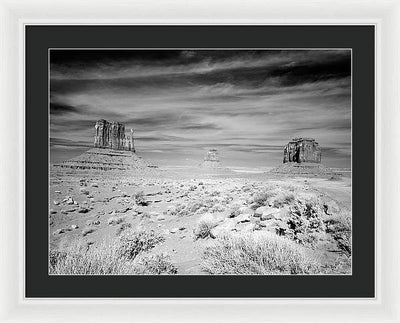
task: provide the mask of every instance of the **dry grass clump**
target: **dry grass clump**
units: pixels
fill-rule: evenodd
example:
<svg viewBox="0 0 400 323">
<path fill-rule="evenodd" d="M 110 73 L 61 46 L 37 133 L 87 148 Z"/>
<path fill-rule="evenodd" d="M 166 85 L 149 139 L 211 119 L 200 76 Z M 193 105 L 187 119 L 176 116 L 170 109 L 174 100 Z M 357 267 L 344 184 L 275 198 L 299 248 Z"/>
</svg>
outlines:
<svg viewBox="0 0 400 323">
<path fill-rule="evenodd" d="M 295 200 L 295 195 L 291 192 L 279 192 L 275 197 L 272 204 L 273 204 L 273 207 L 277 208 L 281 208 L 285 206 L 285 205 L 289 205 L 293 203 Z"/>
<path fill-rule="evenodd" d="M 215 237 L 212 232 L 212 228 L 213 230 L 218 224 L 218 222 L 211 216 L 204 216 L 204 217 L 200 219 L 198 223 L 196 228 L 193 231 L 195 240 L 209 238 L 215 238 Z"/>
<path fill-rule="evenodd" d="M 223 274 L 248 275 L 300 274 L 314 274 L 319 272 L 319 267 L 317 261 L 306 254 L 305 249 L 294 242 L 275 235 L 263 232 L 254 232 L 250 234 L 232 234 L 223 236 L 215 240 L 214 245 L 206 248 L 203 254 L 202 268 L 208 273 L 220 275 Z"/>
<path fill-rule="evenodd" d="M 142 257 L 137 261 L 135 270 L 136 274 L 147 275 L 175 274 L 177 274 L 177 267 L 171 263 L 170 258 L 168 255 L 162 253 L 160 254 L 150 255 L 146 255 Z"/>
<path fill-rule="evenodd" d="M 148 251 L 152 248 L 159 243 L 164 241 L 165 239 L 163 236 L 153 231 L 144 231 L 124 230 L 119 237 L 117 249 L 119 256 L 129 259 L 134 259 L 139 253 Z"/>
<path fill-rule="evenodd" d="M 268 186 L 262 191 L 257 193 L 253 196 L 251 200 L 252 204 L 251 207 L 256 210 L 258 207 L 270 205 L 276 208 L 280 208 L 286 206 L 284 205 L 289 205 L 295 202 L 296 198 L 296 194 L 298 193 L 298 188 L 292 185 L 284 184 L 280 184 L 279 186 L 275 185 Z"/>
<path fill-rule="evenodd" d="M 321 267 L 323 275 L 324 274 L 336 274 L 334 275 L 343 274 L 350 274 L 351 272 L 351 256 L 341 255 L 332 263 L 326 264 Z"/>
<path fill-rule="evenodd" d="M 168 212 L 173 216 L 177 216 L 181 217 L 186 216 L 190 216 L 196 214 L 203 214 L 207 212 L 221 212 L 226 209 L 221 205 L 217 199 L 207 198 L 209 199 L 197 200 L 193 201 L 186 204 L 178 204 L 171 210 Z"/>
<path fill-rule="evenodd" d="M 116 251 L 111 244 L 109 245 L 103 244 L 94 248 L 85 249 L 80 246 L 79 243 L 75 243 L 66 249 L 61 251 L 50 251 L 49 274 L 60 275 L 115 275 L 132 274 L 131 264 L 118 257 Z"/>
<path fill-rule="evenodd" d="M 54 250 L 50 251 L 49 260 L 49 273 L 58 275 L 132 275 L 140 273 L 155 274 L 161 274 L 166 273 L 171 274 L 176 273 L 175 267 L 165 255 L 161 256 L 144 256 L 136 259 L 137 256 L 143 254 L 151 249 L 157 244 L 163 241 L 163 237 L 151 232 L 142 231 L 138 232 L 125 230 L 122 234 L 109 243 L 105 243 L 88 248 L 77 242 L 61 250 Z"/>
<path fill-rule="evenodd" d="M 257 209 L 259 207 L 264 206 L 268 204 L 268 200 L 270 196 L 269 193 L 270 192 L 262 192 L 258 193 L 253 197 L 252 202 L 253 200 L 252 207 L 253 209 Z"/>
</svg>

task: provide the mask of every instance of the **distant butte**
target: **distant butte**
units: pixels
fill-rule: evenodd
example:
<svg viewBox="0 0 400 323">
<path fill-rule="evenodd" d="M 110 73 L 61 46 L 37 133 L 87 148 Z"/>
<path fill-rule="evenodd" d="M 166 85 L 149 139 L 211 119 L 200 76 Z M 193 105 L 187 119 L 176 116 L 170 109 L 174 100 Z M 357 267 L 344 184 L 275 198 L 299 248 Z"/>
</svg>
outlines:
<svg viewBox="0 0 400 323">
<path fill-rule="evenodd" d="M 284 154 L 283 163 L 293 162 L 300 163 L 321 163 L 321 151 L 317 142 L 312 138 L 293 138 L 284 148 Z"/>
<path fill-rule="evenodd" d="M 156 168 L 158 167 L 146 161 L 136 154 L 134 143 L 133 130 L 131 129 L 129 135 L 125 134 L 125 125 L 119 122 L 111 122 L 101 119 L 95 123 L 94 147 L 78 156 L 58 164 L 53 165 L 57 167 L 84 170 L 114 170 L 118 171 L 125 170 L 142 170 L 149 168 Z"/>
<path fill-rule="evenodd" d="M 219 159 L 218 152 L 216 149 L 211 149 L 205 154 L 204 161 L 201 166 L 207 168 L 220 168 L 222 167 L 221 163 Z"/>
<path fill-rule="evenodd" d="M 293 175 L 327 175 L 332 174 L 332 170 L 324 166 L 321 162 L 322 157 L 321 154 L 321 150 L 318 143 L 312 138 L 301 137 L 299 138 L 294 138 L 285 145 L 283 151 L 283 164 L 271 170 L 270 173 Z"/>
</svg>

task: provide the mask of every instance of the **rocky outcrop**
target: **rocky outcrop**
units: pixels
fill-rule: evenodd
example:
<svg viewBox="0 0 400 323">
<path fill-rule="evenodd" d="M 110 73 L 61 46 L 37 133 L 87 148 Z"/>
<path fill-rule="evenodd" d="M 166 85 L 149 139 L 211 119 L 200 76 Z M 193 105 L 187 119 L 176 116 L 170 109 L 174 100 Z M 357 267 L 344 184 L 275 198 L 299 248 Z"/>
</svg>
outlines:
<svg viewBox="0 0 400 323">
<path fill-rule="evenodd" d="M 317 142 L 312 138 L 293 138 L 284 148 L 284 154 L 283 163 L 288 163 L 292 162 L 299 163 L 321 163 L 321 151 Z"/>
<path fill-rule="evenodd" d="M 321 162 L 321 151 L 317 142 L 312 138 L 293 138 L 284 148 L 283 164 L 277 167 L 272 169 L 269 173 L 292 176 L 293 175 L 317 176 L 336 175 L 342 175 L 334 172 L 329 168 L 324 166 Z"/>
<path fill-rule="evenodd" d="M 125 127 L 122 123 L 116 122 L 111 122 L 101 119 L 96 122 L 95 127 L 94 148 L 90 149 L 82 154 L 73 158 L 57 164 L 52 165 L 57 168 L 65 168 L 79 170 L 112 171 L 150 171 L 149 169 L 159 168 L 157 166 L 137 155 L 135 151 L 134 144 L 133 130 L 131 129 L 129 134 L 125 134 Z"/>
<path fill-rule="evenodd" d="M 158 168 L 155 165 L 139 156 L 135 153 L 131 151 L 110 149 L 111 148 L 93 148 L 76 157 L 54 165 L 56 167 L 80 170 L 116 171 L 123 171 L 136 170 L 142 172 L 151 169 Z"/>
<path fill-rule="evenodd" d="M 219 159 L 218 153 L 216 149 L 210 149 L 206 154 L 204 158 L 204 161 L 216 162 L 220 162 Z"/>
<path fill-rule="evenodd" d="M 210 149 L 206 154 L 204 158 L 204 162 L 202 163 L 202 167 L 211 168 L 221 168 L 221 163 L 219 159 L 218 152 L 216 149 Z"/>
<path fill-rule="evenodd" d="M 134 143 L 133 130 L 131 129 L 129 135 L 125 134 L 125 127 L 122 123 L 116 122 L 109 122 L 103 119 L 96 121 L 95 127 L 94 148 L 107 148 L 115 150 L 123 150 L 135 152 Z"/>
</svg>

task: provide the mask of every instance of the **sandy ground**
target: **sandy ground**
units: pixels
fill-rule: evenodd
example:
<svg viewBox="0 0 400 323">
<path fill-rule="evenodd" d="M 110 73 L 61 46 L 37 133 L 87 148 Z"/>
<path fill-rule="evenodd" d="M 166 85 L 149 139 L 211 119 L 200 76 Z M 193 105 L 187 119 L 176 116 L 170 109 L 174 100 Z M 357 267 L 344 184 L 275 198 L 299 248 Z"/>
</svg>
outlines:
<svg viewBox="0 0 400 323">
<path fill-rule="evenodd" d="M 158 170 L 144 174 L 128 172 L 92 171 L 64 169 L 52 167 L 50 171 L 50 192 L 49 240 L 50 248 L 59 248 L 77 240 L 90 244 L 102 244 L 114 238 L 121 224 L 108 224 L 111 217 L 121 217 L 124 223 L 130 223 L 132 227 L 161 232 L 167 240 L 155 247 L 154 252 L 167 252 L 178 269 L 178 273 L 188 275 L 203 274 L 200 264 L 202 251 L 211 239 L 201 239 L 195 240 L 193 232 L 203 213 L 201 209 L 183 216 L 173 213 L 182 205 L 186 206 L 197 203 L 195 201 L 213 200 L 211 209 L 205 210 L 223 219 L 227 218 L 232 204 L 244 203 L 252 193 L 259 191 L 271 183 L 300 185 L 306 191 L 315 191 L 334 200 L 342 209 L 351 210 L 351 180 L 349 176 L 335 178 L 279 177 L 263 173 L 241 173 L 224 170 L 212 170 L 180 168 L 173 170 Z M 320 255 L 329 261 L 337 256 L 337 250 L 332 246 L 327 246 Z M 143 191 L 147 206 L 139 206 L 133 202 L 134 194 Z M 238 224 L 239 229 L 246 230 L 251 223 Z M 84 236 L 83 230 L 90 228 L 94 231 Z"/>
</svg>

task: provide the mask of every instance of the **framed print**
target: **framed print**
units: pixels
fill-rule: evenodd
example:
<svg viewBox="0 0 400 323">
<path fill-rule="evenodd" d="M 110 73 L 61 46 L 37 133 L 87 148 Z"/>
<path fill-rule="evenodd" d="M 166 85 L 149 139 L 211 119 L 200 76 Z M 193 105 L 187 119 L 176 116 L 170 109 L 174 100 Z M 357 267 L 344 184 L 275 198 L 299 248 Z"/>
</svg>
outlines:
<svg viewBox="0 0 400 323">
<path fill-rule="evenodd" d="M 26 26 L 27 141 L 41 142 L 39 135 L 45 135 L 42 154 L 27 154 L 27 174 L 33 173 L 28 165 L 35 165 L 35 175 L 27 176 L 27 234 L 26 291 L 28 296 L 146 297 L 374 297 L 374 161 L 357 151 L 367 142 L 373 148 L 374 129 L 374 26 L 81 26 Z M 46 178 L 48 216 L 42 222 L 28 214 L 41 205 L 38 194 L 39 176 Z M 46 103 L 42 121 L 32 121 L 40 116 L 39 102 Z M 41 122 L 48 125 L 40 132 L 37 125 Z M 89 288 L 93 283 L 105 290 Z M 47 261 L 36 261 L 43 256 Z"/>
<path fill-rule="evenodd" d="M 400 8 L 397 1 L 260 1 L 168 2 L 163 3 L 128 1 L 20 1 L 0 1 L 0 67 L 2 160 L 0 171 L 3 185 L 0 272 L 0 318 L 7 322 L 93 321 L 198 322 L 298 321 L 323 322 L 399 322 L 399 256 L 394 247 L 399 244 L 397 202 L 399 196 L 396 139 L 399 135 L 399 58 Z M 123 255 L 122 245 L 134 252 Z"/>
</svg>

